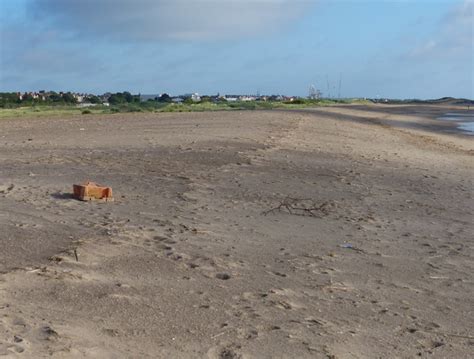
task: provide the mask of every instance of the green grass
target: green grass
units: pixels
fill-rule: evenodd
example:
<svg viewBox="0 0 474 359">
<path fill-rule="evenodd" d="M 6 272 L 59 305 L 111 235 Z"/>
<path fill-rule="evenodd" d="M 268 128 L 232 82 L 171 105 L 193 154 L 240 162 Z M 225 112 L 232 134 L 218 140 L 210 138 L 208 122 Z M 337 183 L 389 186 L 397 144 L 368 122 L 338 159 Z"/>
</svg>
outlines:
<svg viewBox="0 0 474 359">
<path fill-rule="evenodd" d="M 190 104 L 160 103 L 152 101 L 139 103 L 134 103 L 111 106 L 102 106 L 102 105 L 83 108 L 72 105 L 50 106 L 52 105 L 33 106 L 29 106 L 13 108 L 0 108 L 0 118 L 37 117 L 55 117 L 79 115 L 111 114 L 118 113 L 151 112 L 192 112 L 246 110 L 298 109 L 323 106 L 329 106 L 337 104 L 365 104 L 369 101 L 358 99 L 352 99 L 334 100 L 324 99 L 316 100 L 300 99 L 295 102 L 263 101 L 235 102 L 203 102 Z"/>
<path fill-rule="evenodd" d="M 5 109 L 0 109 L 0 118 L 6 118 L 29 117 L 56 117 L 76 115 L 80 115 L 84 112 L 89 110 L 91 114 L 103 113 L 103 109 L 93 108 L 87 108 L 87 109 L 64 105 L 65 106 L 35 106 L 21 107 Z"/>
</svg>

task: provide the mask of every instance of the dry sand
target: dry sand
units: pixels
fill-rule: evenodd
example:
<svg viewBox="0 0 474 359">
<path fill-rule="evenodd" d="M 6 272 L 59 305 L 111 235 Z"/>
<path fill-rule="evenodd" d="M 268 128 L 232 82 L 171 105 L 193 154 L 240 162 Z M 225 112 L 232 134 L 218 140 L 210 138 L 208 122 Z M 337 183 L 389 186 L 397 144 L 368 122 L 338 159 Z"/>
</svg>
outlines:
<svg viewBox="0 0 474 359">
<path fill-rule="evenodd" d="M 110 115 L 47 119 L 7 119 L 0 122 L 0 356 L 26 358 L 404 358 L 470 358 L 474 352 L 473 287 L 473 140 L 467 136 L 452 134 L 452 124 L 432 120 L 450 109 L 432 106 L 373 106 L 332 107 L 294 111 Z M 84 203 L 70 197 L 72 184 L 88 179 L 114 187 L 114 203 Z"/>
</svg>

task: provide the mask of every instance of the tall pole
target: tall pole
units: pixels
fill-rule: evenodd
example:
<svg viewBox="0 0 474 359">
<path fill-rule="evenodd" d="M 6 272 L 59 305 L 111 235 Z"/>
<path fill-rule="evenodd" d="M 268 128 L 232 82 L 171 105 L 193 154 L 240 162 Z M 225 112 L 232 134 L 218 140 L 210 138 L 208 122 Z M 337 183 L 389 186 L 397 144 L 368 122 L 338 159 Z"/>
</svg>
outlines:
<svg viewBox="0 0 474 359">
<path fill-rule="evenodd" d="M 342 73 L 340 73 L 339 83 L 338 96 L 339 100 L 341 97 L 341 89 L 342 77 Z"/>
<path fill-rule="evenodd" d="M 326 75 L 327 84 L 328 98 L 331 98 L 330 91 L 330 87 L 328 75 Z"/>
</svg>

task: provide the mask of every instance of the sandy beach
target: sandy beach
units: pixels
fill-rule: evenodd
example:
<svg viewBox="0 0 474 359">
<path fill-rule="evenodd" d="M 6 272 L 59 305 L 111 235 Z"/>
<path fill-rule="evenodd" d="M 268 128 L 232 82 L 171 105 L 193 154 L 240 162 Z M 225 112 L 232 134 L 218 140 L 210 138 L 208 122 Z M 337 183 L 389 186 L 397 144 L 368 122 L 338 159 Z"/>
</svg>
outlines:
<svg viewBox="0 0 474 359">
<path fill-rule="evenodd" d="M 446 112 L 466 110 L 443 106 L 341 105 L 300 110 L 184 113 L 155 113 L 75 116 L 64 118 L 21 118 L 0 120 L 0 355 L 9 358 L 357 358 L 471 358 L 474 348 L 473 154 L 473 137 L 456 132 L 453 122 L 435 120 Z M 90 180 L 113 187 L 115 202 L 79 202 L 71 197 L 72 184 Z"/>
</svg>

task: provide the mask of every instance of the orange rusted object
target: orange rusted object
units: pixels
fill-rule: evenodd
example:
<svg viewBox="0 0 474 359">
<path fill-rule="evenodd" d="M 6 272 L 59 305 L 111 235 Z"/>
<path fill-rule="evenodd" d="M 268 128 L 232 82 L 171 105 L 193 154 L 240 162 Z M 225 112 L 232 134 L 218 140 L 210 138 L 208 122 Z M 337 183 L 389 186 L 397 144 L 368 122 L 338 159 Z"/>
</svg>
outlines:
<svg viewBox="0 0 474 359">
<path fill-rule="evenodd" d="M 80 200 L 85 201 L 96 200 L 109 201 L 113 201 L 112 188 L 108 187 L 104 187 L 97 184 L 93 182 L 88 181 L 80 185 L 73 184 L 73 191 L 74 197 Z"/>
</svg>

